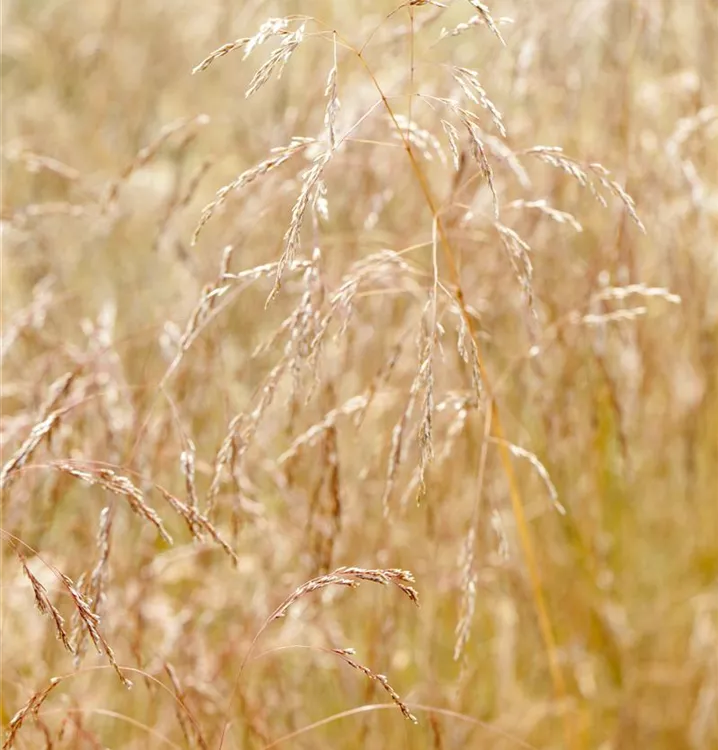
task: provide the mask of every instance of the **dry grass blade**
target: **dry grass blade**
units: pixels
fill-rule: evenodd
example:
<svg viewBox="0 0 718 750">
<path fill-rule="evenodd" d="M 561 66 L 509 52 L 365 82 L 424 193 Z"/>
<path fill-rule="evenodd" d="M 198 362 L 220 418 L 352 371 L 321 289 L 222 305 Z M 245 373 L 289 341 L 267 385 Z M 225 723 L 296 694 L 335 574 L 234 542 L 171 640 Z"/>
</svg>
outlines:
<svg viewBox="0 0 718 750">
<path fill-rule="evenodd" d="M 176 700 L 176 716 L 179 723 L 188 746 L 190 746 L 195 743 L 199 746 L 200 750 L 209 750 L 209 745 L 202 734 L 198 725 L 190 713 L 186 705 L 187 701 L 185 693 L 182 688 L 176 671 L 172 664 L 167 661 L 164 665 L 164 669 L 171 683 Z"/>
</svg>

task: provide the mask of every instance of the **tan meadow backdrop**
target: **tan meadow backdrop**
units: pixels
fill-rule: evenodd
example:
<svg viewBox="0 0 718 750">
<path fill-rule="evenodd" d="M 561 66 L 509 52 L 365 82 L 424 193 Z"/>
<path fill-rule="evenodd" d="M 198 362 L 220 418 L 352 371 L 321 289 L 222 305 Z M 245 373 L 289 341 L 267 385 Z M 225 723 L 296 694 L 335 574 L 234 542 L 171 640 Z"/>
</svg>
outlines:
<svg viewBox="0 0 718 750">
<path fill-rule="evenodd" d="M 193 0 L 5 0 L 2 7 L 2 719 L 5 748 L 486 748 L 706 750 L 718 747 L 718 4 L 713 0 L 456 0 L 452 2 Z"/>
</svg>

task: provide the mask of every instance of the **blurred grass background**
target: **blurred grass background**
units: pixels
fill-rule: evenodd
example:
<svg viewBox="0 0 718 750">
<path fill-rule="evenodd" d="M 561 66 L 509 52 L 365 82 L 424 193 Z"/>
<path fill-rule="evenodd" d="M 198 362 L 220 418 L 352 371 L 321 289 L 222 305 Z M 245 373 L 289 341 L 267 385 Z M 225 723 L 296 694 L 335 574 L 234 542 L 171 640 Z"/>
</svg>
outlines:
<svg viewBox="0 0 718 750">
<path fill-rule="evenodd" d="M 359 661 L 384 674 L 420 718 L 415 728 L 393 710 L 367 710 L 286 740 L 286 747 L 564 748 L 564 721 L 574 748 L 704 750 L 718 746 L 718 6 L 715 0 L 560 0 L 490 3 L 507 44 L 504 49 L 483 24 L 442 40 L 439 33 L 471 18 L 471 3 L 395 8 L 390 2 L 6 1 L 2 7 L 2 443 L 4 464 L 35 426 L 54 380 L 76 371 L 68 412 L 3 495 L 3 530 L 30 546 L 23 552 L 68 620 L 73 604 L 32 551 L 76 581 L 98 563 L 97 527 L 104 506 L 114 510 L 102 627 L 120 662 L 170 685 L 169 663 L 208 745 L 216 748 L 228 706 L 231 723 L 224 747 L 263 747 L 326 717 L 387 699 L 376 685 L 317 647 L 356 648 Z M 49 469 L 51 460 L 98 461 L 184 496 L 179 454 L 194 441 L 200 496 L 209 488 L 216 454 L 234 414 L 251 412 L 267 376 L 284 352 L 286 336 L 271 338 L 305 292 L 299 274 L 287 279 L 278 300 L 264 310 L 272 280 L 233 285 L 163 391 L 157 389 L 205 284 L 216 280 L 223 247 L 233 243 L 232 273 L 278 260 L 306 159 L 302 157 L 232 197 L 189 246 L 201 210 L 217 189 L 294 137 L 321 135 L 332 43 L 312 26 L 281 77 L 247 100 L 243 91 L 270 49 L 262 47 L 244 63 L 235 51 L 194 77 L 191 69 L 216 47 L 256 31 L 265 19 L 294 13 L 314 16 L 358 48 L 378 26 L 365 58 L 400 113 L 407 115 L 407 91 L 457 95 L 445 62 L 474 69 L 506 122 L 511 150 L 558 145 L 577 160 L 604 164 L 633 197 L 648 233 L 641 235 L 618 200 L 603 208 L 568 175 L 523 155 L 529 189 L 492 153 L 503 221 L 532 246 L 538 322 L 533 323 L 490 219 L 490 196 L 477 180 L 457 199 L 477 220 L 457 224 L 452 235 L 468 304 L 476 311 L 484 357 L 509 440 L 535 453 L 550 473 L 567 514 L 558 514 L 530 462 L 514 459 L 567 692 L 556 698 L 499 455 L 488 447 L 479 527 L 473 548 L 476 592 L 470 639 L 459 661 L 453 655 L 466 578 L 462 557 L 477 495 L 484 415 L 469 408 L 459 435 L 451 436 L 453 402 L 470 392 L 470 374 L 455 350 L 457 319 L 447 308 L 436 372 L 435 454 L 421 505 L 407 489 L 419 458 L 412 432 L 386 519 L 381 509 L 393 426 L 400 418 L 419 363 L 415 340 L 431 276 L 431 218 L 401 145 L 378 107 L 326 168 L 329 220 L 305 235 L 304 258 L 319 243 L 323 285 L 334 291 L 363 258 L 388 247 L 412 262 L 412 281 L 380 271 L 361 287 L 347 331 L 326 345 L 317 377 L 302 369 L 296 394 L 284 378 L 247 452 L 238 488 L 224 484 L 216 522 L 240 556 L 237 568 L 216 548 L 196 545 L 158 494 L 148 495 L 176 539 L 171 549 L 109 493 Z M 172 695 L 136 673 L 131 692 L 91 653 L 18 733 L 16 747 L 201 747 L 200 739 L 184 736 Z M 32 591 L 6 535 L 2 550 L 2 726 L 31 696 L 75 668 L 46 619 L 33 609 Z M 333 566 L 406 567 L 416 575 L 419 611 L 394 592 L 370 586 L 307 599 L 265 634 L 255 653 L 296 643 L 315 648 L 271 653 L 249 664 L 231 703 L 232 686 L 250 642 L 274 607 L 328 562 Z M 581 325 L 581 315 L 614 309 L 594 302 L 602 288 L 643 283 L 681 296 L 681 305 L 647 297 L 642 317 L 595 326 Z M 339 46 L 340 133 L 358 121 L 378 99 L 356 56 Z M 277 458 L 309 427 L 368 387 L 377 390 L 360 426 L 342 417 L 322 440 L 283 464 Z M 424 168 L 442 205 L 452 197 L 452 170 L 436 155 Z M 511 201 L 539 199 L 577 217 L 581 233 Z M 436 113 L 417 97 L 411 115 L 448 148 Z M 188 120 L 141 164 L 137 154 L 180 117 Z M 103 210 L 103 196 L 117 183 L 117 204 Z M 325 518 L 336 493 L 342 507 Z"/>
</svg>

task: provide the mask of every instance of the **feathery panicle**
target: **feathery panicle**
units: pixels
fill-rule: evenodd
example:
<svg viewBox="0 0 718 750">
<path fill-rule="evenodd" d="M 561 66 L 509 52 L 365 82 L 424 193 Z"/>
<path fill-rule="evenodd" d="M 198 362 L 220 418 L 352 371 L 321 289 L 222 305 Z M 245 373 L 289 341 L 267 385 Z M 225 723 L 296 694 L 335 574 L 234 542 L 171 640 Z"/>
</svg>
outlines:
<svg viewBox="0 0 718 750">
<path fill-rule="evenodd" d="M 293 53 L 304 39 L 305 24 L 302 24 L 298 29 L 286 35 L 278 48 L 273 51 L 267 61 L 257 70 L 250 83 L 245 93 L 245 98 L 248 98 L 255 93 L 268 81 L 272 74 L 276 72 L 277 78 L 280 79 L 284 68 Z"/>
<path fill-rule="evenodd" d="M 599 190 L 596 183 L 617 198 L 622 202 L 631 218 L 641 231 L 645 233 L 645 228 L 636 211 L 635 203 L 631 197 L 620 184 L 610 178 L 610 172 L 600 164 L 596 163 L 585 165 L 566 155 L 560 147 L 538 146 L 524 151 L 525 154 L 535 156 L 546 163 L 563 171 L 571 176 L 583 187 L 587 188 L 601 205 L 607 207 L 607 202 L 604 196 Z"/>
<path fill-rule="evenodd" d="M 277 266 L 275 283 L 267 302 L 268 306 L 279 292 L 284 271 L 295 259 L 296 254 L 300 246 L 300 236 L 307 208 L 312 200 L 316 199 L 316 192 L 321 188 L 321 178 L 325 167 L 331 157 L 331 150 L 325 150 L 315 158 L 312 167 L 306 171 L 302 177 L 302 188 L 292 210 L 290 225 L 284 236 L 284 250 Z"/>
<path fill-rule="evenodd" d="M 502 137 L 506 137 L 506 131 L 501 114 L 498 109 L 488 96 L 485 91 L 479 80 L 478 73 L 473 70 L 461 67 L 452 67 L 451 70 L 452 75 L 459 85 L 466 96 L 468 98 L 475 103 L 479 104 L 490 113 L 494 125 Z"/>
<path fill-rule="evenodd" d="M 286 18 L 271 18 L 262 24 L 258 32 L 252 37 L 239 38 L 232 42 L 224 44 L 215 50 L 191 70 L 193 75 L 205 70 L 216 60 L 236 50 L 244 50 L 243 60 L 247 58 L 253 50 L 262 45 L 269 39 L 275 36 L 286 36 L 290 34 L 288 30 L 290 19 Z"/>
</svg>

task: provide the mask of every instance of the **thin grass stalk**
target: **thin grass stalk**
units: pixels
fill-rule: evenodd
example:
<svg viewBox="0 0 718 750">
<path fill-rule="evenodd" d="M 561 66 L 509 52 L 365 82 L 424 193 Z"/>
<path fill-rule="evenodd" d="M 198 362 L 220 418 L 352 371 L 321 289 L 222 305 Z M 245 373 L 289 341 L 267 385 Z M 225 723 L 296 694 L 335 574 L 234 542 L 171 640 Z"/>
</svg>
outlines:
<svg viewBox="0 0 718 750">
<path fill-rule="evenodd" d="M 506 440 L 497 404 L 487 374 L 473 320 L 468 311 L 454 252 L 438 208 L 423 170 L 414 155 L 405 133 L 399 125 L 395 114 L 376 77 L 361 52 L 354 50 L 377 91 L 387 112 L 400 136 L 421 191 L 435 221 L 444 256 L 449 268 L 450 277 L 455 289 L 456 300 L 477 356 L 480 373 L 487 397 L 491 405 L 492 417 L 496 438 L 501 441 Z M 503 470 L 508 482 L 513 513 L 516 521 L 520 543 L 526 561 L 539 627 L 549 661 L 549 667 L 556 697 L 562 704 L 566 698 L 566 686 L 558 658 L 557 646 L 546 602 L 536 555 L 525 512 L 524 505 L 513 468 L 510 450 L 503 441 L 498 444 Z M 564 736 L 567 748 L 573 746 L 571 725 L 564 713 Z"/>
</svg>

